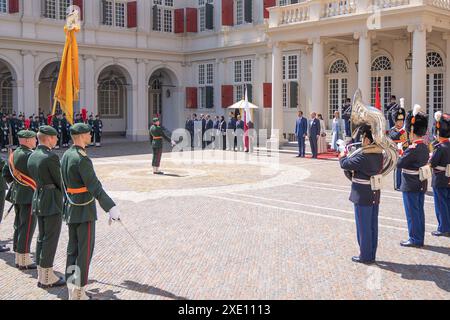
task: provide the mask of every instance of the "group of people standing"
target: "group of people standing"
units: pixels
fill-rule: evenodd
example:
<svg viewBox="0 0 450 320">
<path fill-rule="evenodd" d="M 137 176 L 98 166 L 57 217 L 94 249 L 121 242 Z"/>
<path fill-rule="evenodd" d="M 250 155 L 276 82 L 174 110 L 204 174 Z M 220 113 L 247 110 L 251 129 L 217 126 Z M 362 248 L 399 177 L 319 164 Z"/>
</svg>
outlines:
<svg viewBox="0 0 450 320">
<path fill-rule="evenodd" d="M 439 112 L 435 113 L 434 131 L 434 142 L 429 144 L 424 141 L 424 137 L 427 133 L 429 120 L 427 115 L 421 111 L 421 107 L 416 105 L 408 114 L 403 107 L 403 100 L 401 105 L 391 110 L 393 126 L 387 135 L 397 144 L 400 157 L 396 165 L 395 175 L 395 188 L 402 192 L 402 196 L 408 229 L 408 239 L 400 243 L 401 246 L 420 248 L 424 246 L 425 234 L 425 212 L 424 208 L 425 196 L 428 189 L 428 180 L 431 180 L 433 191 L 436 217 L 438 222 L 438 228 L 430 234 L 437 237 L 450 237 L 450 115 Z M 374 143 L 372 128 L 368 125 L 363 125 L 358 130 L 358 134 L 362 143 L 362 151 L 352 157 L 343 152 L 339 156 L 341 168 L 348 173 L 352 181 L 350 200 L 354 204 L 358 243 L 360 247 L 360 254 L 351 259 L 356 262 L 370 264 L 375 262 L 378 238 L 378 216 L 381 193 L 380 188 L 375 186 L 376 176 L 380 174 L 380 170 L 383 166 L 383 151 L 381 147 Z"/>
<path fill-rule="evenodd" d="M 307 136 L 310 143 L 312 158 L 317 159 L 319 154 L 328 152 L 328 145 L 326 139 L 326 128 L 324 120 L 322 115 L 312 112 L 309 120 L 304 117 L 302 111 L 298 111 L 298 117 L 296 123 L 295 130 L 295 134 L 297 138 L 299 150 L 297 157 L 305 158 L 306 148 L 306 140 Z"/>
<path fill-rule="evenodd" d="M 96 176 L 92 162 L 87 155 L 86 148 L 91 142 L 92 127 L 80 121 L 69 128 L 73 144 L 64 154 L 61 160 L 52 150 L 58 145 L 58 132 L 54 127 L 47 125 L 40 126 L 37 133 L 31 130 L 22 130 L 17 133 L 19 146 L 15 151 L 11 152 L 7 162 L 1 159 L 0 194 L 0 221 L 1 223 L 5 199 L 11 203 L 15 213 L 13 244 L 12 248 L 15 253 L 15 267 L 21 270 L 37 270 L 37 286 L 44 289 L 67 285 L 70 300 L 87 300 L 86 288 L 95 240 L 95 226 L 97 218 L 96 199 L 102 209 L 109 213 L 110 220 L 118 220 L 121 214 L 114 202 L 106 193 Z M 65 277 L 58 277 L 53 270 L 54 262 L 63 220 L 67 223 L 69 237 L 68 241 Z M 32 239 L 37 223 L 38 235 L 34 262 L 30 256 Z M 0 252 L 7 252 L 12 249 L 5 246 L 0 246 Z"/>
<path fill-rule="evenodd" d="M 226 121 L 224 116 L 215 116 L 214 119 L 209 114 L 197 116 L 195 113 L 186 118 L 185 129 L 190 135 L 192 149 L 197 148 L 205 149 L 206 147 L 211 145 L 212 149 L 218 149 L 222 150 L 252 152 L 253 142 L 256 138 L 256 134 L 254 131 L 254 124 L 252 121 L 248 121 L 247 126 L 248 131 L 246 130 L 246 126 L 240 114 L 236 112 L 230 112 L 228 121 Z"/>
</svg>

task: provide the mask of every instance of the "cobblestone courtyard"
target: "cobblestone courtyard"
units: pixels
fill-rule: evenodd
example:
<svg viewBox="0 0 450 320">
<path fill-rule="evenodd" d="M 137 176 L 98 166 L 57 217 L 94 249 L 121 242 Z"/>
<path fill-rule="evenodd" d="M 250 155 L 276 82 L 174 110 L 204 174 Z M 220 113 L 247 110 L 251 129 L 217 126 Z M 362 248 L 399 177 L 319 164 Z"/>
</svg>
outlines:
<svg viewBox="0 0 450 320">
<path fill-rule="evenodd" d="M 90 275 L 91 281 L 88 290 L 95 299 L 450 299 L 450 238 L 431 238 L 430 232 L 437 228 L 432 196 L 426 196 L 426 246 L 422 249 L 401 248 L 398 243 L 408 237 L 400 192 L 394 192 L 391 177 L 385 179 L 380 216 L 379 248 L 376 265 L 368 266 L 352 263 L 351 256 L 358 253 L 352 204 L 348 201 L 350 183 L 344 176 L 337 162 L 294 158 L 291 153 L 272 157 L 226 152 L 163 154 L 163 166 L 166 176 L 152 176 L 150 148 L 145 142 L 120 144 L 111 142 L 100 149 L 89 149 L 88 153 L 93 157 L 96 170 L 105 187 L 120 207 L 123 221 L 109 226 L 106 214 L 99 209 L 96 244 Z M 21 272 L 13 267 L 14 253 L 0 254 L 0 299 L 67 299 L 67 288 L 43 290 L 36 287 L 36 271 Z M 55 270 L 63 272 L 68 230 L 64 225 L 56 260 Z M 0 243 L 11 245 L 13 213 L 0 226 Z"/>
</svg>

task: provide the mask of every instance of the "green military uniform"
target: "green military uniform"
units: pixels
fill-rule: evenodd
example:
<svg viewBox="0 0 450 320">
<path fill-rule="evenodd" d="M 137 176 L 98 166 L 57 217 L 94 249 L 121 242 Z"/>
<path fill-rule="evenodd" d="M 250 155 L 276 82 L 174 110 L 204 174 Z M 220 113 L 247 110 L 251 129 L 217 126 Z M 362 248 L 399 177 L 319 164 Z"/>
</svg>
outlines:
<svg viewBox="0 0 450 320">
<path fill-rule="evenodd" d="M 96 202 L 96 198 L 104 211 L 109 212 L 115 205 L 112 199 L 107 195 L 102 186 L 95 173 L 92 161 L 88 157 L 84 148 L 74 145 L 64 153 L 61 163 L 63 183 L 67 191 L 67 198 L 64 205 L 64 218 L 69 228 L 69 239 L 67 251 L 66 280 L 70 277 L 75 278 L 78 287 L 85 287 L 88 282 L 88 276 L 89 268 L 94 248 L 95 238 L 95 223 L 97 219 Z M 71 135 L 82 134 L 91 132 L 91 128 L 88 124 L 78 123 L 71 127 Z M 78 274 L 73 275 L 74 270 L 73 266 L 77 266 Z"/>
<path fill-rule="evenodd" d="M 8 188 L 6 183 L 3 177 L 3 175 L 0 175 L 0 223 L 2 222 L 5 202 L 5 196 L 7 188 Z M 0 170 L 3 170 L 7 162 L 0 158 Z M 0 245 L 0 252 L 6 252 L 10 250 L 10 249 L 4 246 Z"/>
<path fill-rule="evenodd" d="M 171 140 L 165 133 L 161 126 L 157 126 L 156 124 L 153 124 L 150 129 L 150 137 L 152 145 L 153 153 L 153 158 L 152 165 L 157 171 L 160 166 L 161 159 L 163 148 L 163 139 L 168 140 L 166 141 L 171 142 Z M 159 119 L 154 117 L 153 122 L 155 123 L 159 121 Z"/>
<path fill-rule="evenodd" d="M 36 183 L 36 189 L 33 196 L 32 211 L 35 216 L 37 216 L 39 234 L 36 249 L 36 263 L 41 272 L 38 284 L 41 287 L 47 287 L 66 284 L 63 280 L 55 276 L 53 270 L 53 265 L 62 225 L 63 195 L 59 157 L 54 153 L 46 145 L 39 145 L 29 158 L 28 163 L 28 169 L 32 177 Z M 49 136 L 57 136 L 57 131 L 53 128 L 49 126 L 42 126 L 39 130 L 40 133 Z"/>
<path fill-rule="evenodd" d="M 11 191 L 6 200 L 10 201 L 14 205 L 15 213 L 13 245 L 13 249 L 16 254 L 29 256 L 31 243 L 36 226 L 36 218 L 32 213 L 31 208 L 33 195 L 34 191 L 32 187 L 26 185 L 17 180 L 11 173 L 12 172 L 12 167 L 9 161 L 8 165 L 3 168 L 3 175 L 8 183 L 12 182 Z M 13 152 L 13 165 L 20 173 L 29 177 L 30 176 L 27 165 L 29 157 L 32 153 L 32 150 L 22 145 Z M 36 133 L 29 130 L 23 130 L 18 133 L 18 138 L 36 138 Z M 25 268 L 35 268 L 34 265 L 28 264 L 24 266 L 19 263 L 18 267 Z"/>
</svg>

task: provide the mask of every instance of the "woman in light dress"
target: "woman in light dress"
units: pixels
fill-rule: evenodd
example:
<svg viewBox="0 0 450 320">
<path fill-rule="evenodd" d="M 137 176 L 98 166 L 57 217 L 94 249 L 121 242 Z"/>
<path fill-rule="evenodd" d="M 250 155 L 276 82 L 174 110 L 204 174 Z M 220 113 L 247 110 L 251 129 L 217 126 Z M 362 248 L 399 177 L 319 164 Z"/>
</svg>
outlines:
<svg viewBox="0 0 450 320">
<path fill-rule="evenodd" d="M 318 154 L 328 153 L 328 147 L 326 139 L 326 128 L 325 123 L 321 114 L 318 114 L 318 118 L 320 121 L 320 125 L 321 129 L 320 134 L 318 141 Z"/>
<path fill-rule="evenodd" d="M 341 139 L 343 139 L 341 123 L 340 115 L 338 111 L 337 110 L 334 114 L 334 117 L 332 123 L 332 139 L 331 146 L 332 150 L 333 150 L 337 151 L 338 149 L 337 141 Z"/>
</svg>

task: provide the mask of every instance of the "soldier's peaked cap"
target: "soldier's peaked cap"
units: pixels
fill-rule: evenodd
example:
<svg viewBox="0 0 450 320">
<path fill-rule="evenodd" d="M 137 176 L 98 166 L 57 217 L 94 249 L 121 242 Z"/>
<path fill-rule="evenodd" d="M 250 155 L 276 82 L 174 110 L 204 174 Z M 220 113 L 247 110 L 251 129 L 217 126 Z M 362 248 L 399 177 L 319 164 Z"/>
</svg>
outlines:
<svg viewBox="0 0 450 320">
<path fill-rule="evenodd" d="M 34 131 L 26 130 L 22 130 L 17 133 L 18 138 L 29 139 L 34 138 L 36 137 L 36 133 Z"/>
<path fill-rule="evenodd" d="M 78 135 L 86 133 L 90 133 L 92 130 L 91 126 L 87 124 L 81 123 L 75 123 L 70 129 L 70 131 L 71 135 Z"/>
<path fill-rule="evenodd" d="M 53 127 L 46 125 L 39 127 L 39 133 L 41 133 L 45 135 L 52 136 L 57 136 L 57 131 Z"/>
</svg>

